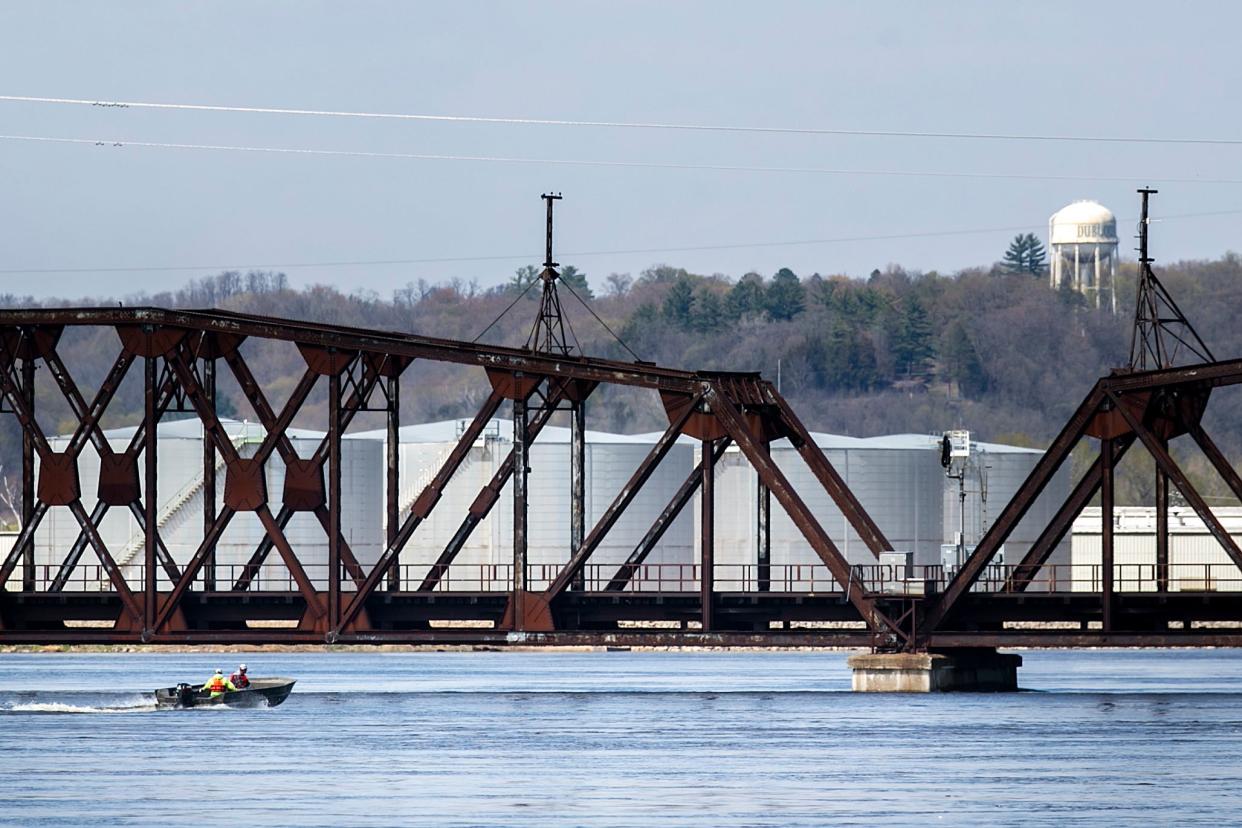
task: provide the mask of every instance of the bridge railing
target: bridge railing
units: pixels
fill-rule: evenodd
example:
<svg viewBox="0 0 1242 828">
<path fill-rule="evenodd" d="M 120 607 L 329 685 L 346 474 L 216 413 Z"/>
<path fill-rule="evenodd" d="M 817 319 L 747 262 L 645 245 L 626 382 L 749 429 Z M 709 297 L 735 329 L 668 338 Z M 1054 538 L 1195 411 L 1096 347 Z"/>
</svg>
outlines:
<svg viewBox="0 0 1242 828">
<path fill-rule="evenodd" d="M 941 566 L 914 567 L 908 572 L 882 565 L 855 565 L 849 584 L 842 588 L 823 564 L 775 564 L 768 566 L 724 563 L 714 566 L 713 576 L 716 592 L 760 592 L 806 594 L 842 594 L 855 588 L 869 594 L 914 596 L 939 593 L 948 581 Z M 1174 563 L 1163 567 L 1147 563 L 1117 563 L 1113 570 L 1113 588 L 1116 593 L 1171 592 L 1242 592 L 1242 571 L 1229 562 Z M 1018 581 L 1018 566 L 988 566 L 971 591 L 985 593 L 1100 592 L 1104 573 L 1100 564 L 1046 564 L 1025 582 Z M 437 592 L 508 592 L 512 583 L 512 564 L 460 563 L 434 570 L 431 564 L 400 564 L 398 591 L 415 591 L 433 573 Z M 700 586 L 701 566 L 689 563 L 654 563 L 635 566 L 621 588 L 628 593 L 698 593 Z M 215 591 L 229 592 L 238 581 L 249 575 L 248 593 L 298 591 L 297 581 L 281 564 L 267 564 L 252 570 L 241 564 L 218 564 L 215 569 Z M 65 593 L 108 592 L 114 588 L 100 564 L 79 564 L 60 590 Z M 589 564 L 583 568 L 583 590 L 589 593 L 609 591 L 621 567 L 617 564 Z M 526 580 L 531 590 L 545 590 L 561 571 L 562 564 L 529 564 Z M 34 568 L 34 592 L 50 592 L 59 567 L 39 564 Z M 327 589 L 328 567 L 322 563 L 303 567 L 312 585 L 319 590 Z M 132 590 L 142 589 L 144 567 L 140 564 L 125 567 L 125 577 Z M 7 591 L 23 591 L 21 579 L 14 577 L 4 586 Z M 355 581 L 342 576 L 342 592 L 356 591 Z M 171 587 L 162 568 L 157 581 L 161 590 Z M 195 580 L 192 591 L 203 591 L 207 586 L 202 577 Z"/>
</svg>

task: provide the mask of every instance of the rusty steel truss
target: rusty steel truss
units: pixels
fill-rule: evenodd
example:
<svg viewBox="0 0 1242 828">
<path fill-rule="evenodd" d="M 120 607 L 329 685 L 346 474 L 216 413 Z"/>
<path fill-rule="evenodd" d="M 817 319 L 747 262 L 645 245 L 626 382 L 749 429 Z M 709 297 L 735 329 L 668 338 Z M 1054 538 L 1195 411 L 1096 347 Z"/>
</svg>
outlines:
<svg viewBox="0 0 1242 828">
<path fill-rule="evenodd" d="M 818 638 L 897 644 L 901 628 L 872 595 L 857 586 L 849 562 L 766 451 L 771 439 L 789 438 L 870 551 L 878 555 L 889 544 L 774 387 L 755 374 L 687 372 L 658 367 L 213 311 L 97 309 L 0 311 L 0 392 L 23 432 L 23 529 L 0 568 L 0 641 L 420 641 L 489 640 L 501 633 L 596 636 L 584 607 L 584 566 L 676 441 L 684 435 L 701 441 L 703 460 L 630 558 L 607 582 L 610 603 L 621 593 L 671 520 L 701 491 L 703 571 L 712 572 L 713 465 L 727 443 L 736 444 L 755 467 L 764 488 L 786 509 L 843 592 L 832 601 L 863 629 Z M 397 445 L 402 373 L 417 359 L 483 368 L 492 390 L 442 466 L 405 514 L 400 512 Z M 657 391 L 670 424 L 594 527 L 584 527 L 583 449 L 586 400 L 603 383 Z M 572 532 L 564 566 L 537 589 L 526 582 L 527 479 L 530 445 L 556 410 L 569 410 L 572 427 Z M 161 541 L 156 519 L 158 488 L 156 423 L 170 409 L 193 412 L 205 430 L 203 540 L 188 561 L 175 562 Z M 341 532 L 341 438 L 360 410 L 384 410 L 388 420 L 386 547 L 374 566 L 361 566 Z M 415 554 L 411 542 L 483 429 L 506 401 L 512 408 L 516 435 L 510 454 L 471 506 L 453 540 L 436 555 L 417 584 L 402 581 L 402 563 Z M 458 595 L 441 584 L 470 533 L 491 510 L 508 482 L 513 481 L 513 562 L 508 593 Z M 112 368 L 89 403 L 57 349 L 61 333 L 71 325 L 115 328 L 119 346 Z M 294 342 L 306 363 L 303 375 L 279 409 L 274 407 L 241 352 L 247 338 Z M 216 415 L 216 376 L 221 367 L 229 370 L 266 431 L 253 457 L 241 457 Z M 81 529 L 50 585 L 36 590 L 33 573 L 34 536 L 43 518 L 53 508 L 68 509 Z M 101 432 L 100 421 L 129 370 L 141 365 L 145 401 L 143 421 L 127 447 L 116 451 Z M 128 509 L 145 535 L 142 584 L 130 584 L 97 529 L 111 508 Z M 221 583 L 215 566 L 214 549 L 235 514 L 255 513 L 266 534 L 241 572 Z M 68 402 L 77 425 L 65 449 L 56 451 L 34 414 L 36 364 L 42 363 Z M 321 588 L 309 574 L 284 530 L 296 512 L 312 513 L 327 535 L 329 575 Z M 326 437 L 311 458 L 299 458 L 286 432 L 313 390 L 326 381 L 329 413 Z M 89 547 L 112 587 L 95 595 L 72 594 L 64 588 Z M 273 550 L 287 568 L 293 588 L 285 595 L 251 593 L 251 583 Z M 96 507 L 89 514 L 82 504 L 77 458 L 89 443 L 101 456 Z M 698 635 L 718 630 L 712 577 L 699 579 Z M 279 512 L 270 507 L 263 465 L 276 454 L 287 468 Z M 436 625 L 463 617 L 493 620 L 489 632 Z M 222 506 L 217 514 L 214 469 L 219 454 L 226 470 Z M 297 625 L 255 630 L 245 620 L 291 618 Z M 71 624 L 83 618 L 113 620 L 107 630 Z M 7 583 L 20 571 L 21 589 Z M 160 589 L 160 570 L 170 586 Z"/>
<path fill-rule="evenodd" d="M 1048 646 L 1242 644 L 1242 632 L 1218 628 L 1242 618 L 1242 592 L 1170 592 L 1167 525 L 1169 485 L 1176 486 L 1239 568 L 1242 552 L 1167 450 L 1170 439 L 1188 434 L 1241 499 L 1242 481 L 1200 423 L 1212 389 L 1242 382 L 1242 360 L 1115 374 L 1099 380 L 964 565 L 951 578 L 936 571 L 894 579 L 880 567 L 852 565 L 768 452 L 772 440 L 787 439 L 875 558 L 892 547 L 777 390 L 755 373 L 702 372 L 231 313 L 147 308 L 0 310 L 0 397 L 22 428 L 22 529 L 0 568 L 0 642 L 233 643 L 260 642 L 833 645 L 905 650 L 1014 644 Z M 398 433 L 403 374 L 417 359 L 481 369 L 492 391 L 410 509 L 401 509 Z M 667 414 L 668 427 L 593 526 L 585 525 L 584 446 L 587 402 L 605 384 L 657 392 Z M 168 411 L 190 412 L 204 427 L 202 542 L 187 560 L 175 560 L 160 538 L 156 423 Z M 385 549 L 373 565 L 360 563 L 342 532 L 342 436 L 362 411 L 383 411 L 388 421 Z M 1116 463 L 1137 444 L 1156 460 L 1159 524 L 1155 581 L 1146 592 L 1119 592 L 1113 584 L 1113 494 Z M 571 531 L 563 563 L 537 572 L 527 561 L 529 449 L 558 410 L 568 412 L 571 429 Z M 714 467 L 731 444 L 740 450 L 758 477 L 756 557 L 728 590 L 719 589 L 714 537 Z M 508 403 L 515 424 L 512 448 L 442 549 L 418 544 L 418 533 L 487 424 Z M 700 441 L 699 461 L 623 564 L 609 568 L 592 562 L 592 555 L 680 437 Z M 1099 454 L 1021 562 L 998 578 L 989 562 L 1077 444 L 1092 437 Z M 1097 590 L 1068 592 L 1049 580 L 1047 560 L 1081 510 L 1098 495 L 1102 506 L 1103 578 Z M 455 576 L 458 553 L 512 483 L 513 562 L 485 585 Z M 89 400 L 57 349 L 66 327 L 114 329 L 118 348 L 110 370 Z M 241 352 L 246 340 L 274 340 L 295 344 L 305 364 L 301 379 L 276 407 Z M 653 575 L 648 556 L 672 521 L 698 498 L 699 558 L 686 573 Z M 242 457 L 216 416 L 217 374 L 228 370 L 266 432 L 252 456 Z M 819 558 L 810 582 L 771 563 L 769 529 L 773 496 Z M 142 371 L 144 417 L 126 447 L 112 447 L 99 424 L 126 376 Z M 47 579 L 35 578 L 34 534 L 51 509 L 68 509 L 80 530 Z M 127 577 L 98 530 L 113 507 L 127 511 L 143 534 L 141 579 Z M 36 375 L 52 378 L 77 425 L 64 447 L 54 449 L 34 410 Z M 244 565 L 224 571 L 216 565 L 215 548 L 235 515 L 250 512 L 261 522 L 265 534 Z M 327 384 L 327 434 L 310 458 L 299 457 L 287 432 L 314 390 Z M 312 575 L 285 530 L 300 511 L 321 525 L 327 544 L 326 577 Z M 275 456 L 285 465 L 284 488 L 273 511 L 263 468 Z M 273 553 L 289 574 L 286 588 L 262 587 L 260 574 Z M 88 445 L 100 455 L 98 480 L 80 480 L 77 460 Z M 91 592 L 69 588 L 86 567 L 96 567 L 109 588 Z M 98 501 L 89 513 L 82 503 L 83 485 L 94 486 Z M 214 488 L 218 462 L 225 468 L 222 501 Z"/>
</svg>

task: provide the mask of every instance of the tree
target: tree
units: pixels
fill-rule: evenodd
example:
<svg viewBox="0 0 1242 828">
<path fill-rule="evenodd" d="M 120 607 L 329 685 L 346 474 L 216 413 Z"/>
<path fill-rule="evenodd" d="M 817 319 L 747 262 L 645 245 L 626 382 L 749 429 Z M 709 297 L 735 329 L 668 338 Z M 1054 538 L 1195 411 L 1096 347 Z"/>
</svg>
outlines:
<svg viewBox="0 0 1242 828">
<path fill-rule="evenodd" d="M 926 310 L 916 297 L 910 296 L 905 300 L 891 332 L 891 350 L 898 374 L 919 375 L 923 373 L 936 354 L 932 338 L 932 327 Z"/>
<path fill-rule="evenodd" d="M 725 307 L 725 312 L 728 318 L 735 321 L 748 316 L 759 314 L 765 310 L 766 302 L 766 292 L 763 278 L 759 274 L 751 272 L 744 275 L 732 288 L 726 298 Z"/>
<path fill-rule="evenodd" d="M 662 308 L 662 312 L 665 319 L 683 328 L 689 325 L 691 317 L 691 312 L 694 302 L 694 293 L 692 284 L 688 277 L 681 277 L 674 282 L 665 297 Z"/>
<path fill-rule="evenodd" d="M 724 318 L 724 304 L 716 292 L 706 285 L 702 285 L 695 293 L 693 303 L 690 310 L 689 321 L 690 327 L 698 331 L 712 331 L 719 327 Z"/>
<path fill-rule="evenodd" d="M 560 280 L 566 284 L 581 298 L 584 300 L 595 298 L 586 278 L 586 274 L 580 271 L 572 265 L 564 265 L 561 269 L 559 274 Z"/>
<path fill-rule="evenodd" d="M 531 265 L 526 265 L 517 269 L 509 284 L 509 291 L 519 293 L 525 290 L 536 281 L 538 280 L 541 270 L 535 266 Z"/>
<path fill-rule="evenodd" d="M 631 276 L 627 273 L 612 273 L 607 277 L 605 289 L 609 296 L 620 297 L 626 295 L 632 286 L 633 280 Z"/>
<path fill-rule="evenodd" d="M 781 268 L 774 276 L 766 291 L 766 309 L 770 318 L 779 321 L 791 320 L 805 309 L 805 294 L 804 289 L 796 274 L 787 268 Z"/>
<path fill-rule="evenodd" d="M 946 331 L 941 351 L 944 366 L 949 380 L 957 383 L 960 393 L 966 397 L 978 397 L 987 390 L 987 378 L 977 351 L 964 325 L 961 320 L 955 320 Z"/>
<path fill-rule="evenodd" d="M 1003 266 L 1006 271 L 1012 273 L 1027 273 L 1040 276 L 1046 272 L 1046 251 L 1041 241 L 1032 233 L 1016 235 L 1004 255 L 1003 260 Z"/>
</svg>

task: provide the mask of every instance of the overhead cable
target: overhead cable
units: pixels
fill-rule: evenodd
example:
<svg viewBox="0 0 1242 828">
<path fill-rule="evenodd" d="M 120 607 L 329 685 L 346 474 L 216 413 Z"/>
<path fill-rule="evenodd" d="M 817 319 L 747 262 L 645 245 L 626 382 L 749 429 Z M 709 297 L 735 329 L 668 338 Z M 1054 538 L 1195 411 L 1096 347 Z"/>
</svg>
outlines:
<svg viewBox="0 0 1242 828">
<path fill-rule="evenodd" d="M 1204 137 L 1164 137 L 1027 133 L 933 131 L 707 124 L 633 121 L 567 119 L 418 113 L 403 113 L 198 104 L 0 95 L 0 101 L 118 108 L 306 116 L 344 118 L 514 125 L 742 133 L 970 140 L 1153 144 L 1214 145 L 1231 146 L 1242 145 L 1242 138 Z"/>
</svg>

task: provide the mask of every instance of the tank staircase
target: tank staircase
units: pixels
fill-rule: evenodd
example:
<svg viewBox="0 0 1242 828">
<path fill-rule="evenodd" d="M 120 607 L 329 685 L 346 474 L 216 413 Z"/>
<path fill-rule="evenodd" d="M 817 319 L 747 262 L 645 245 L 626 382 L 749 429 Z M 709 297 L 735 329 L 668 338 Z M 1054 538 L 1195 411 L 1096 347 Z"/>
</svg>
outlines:
<svg viewBox="0 0 1242 828">
<path fill-rule="evenodd" d="M 162 530 L 192 502 L 201 497 L 205 481 L 205 474 L 201 470 L 172 496 L 162 507 L 157 516 L 156 523 L 157 530 Z M 136 532 L 131 535 L 128 543 L 115 558 L 116 564 L 124 573 L 126 569 L 135 565 L 135 559 L 145 548 L 145 533 Z M 238 450 L 247 443 L 257 441 L 243 434 L 230 440 Z M 213 474 L 218 478 L 220 472 L 226 465 L 224 457 L 217 452 Z M 105 579 L 100 588 L 110 588 Z"/>
</svg>

